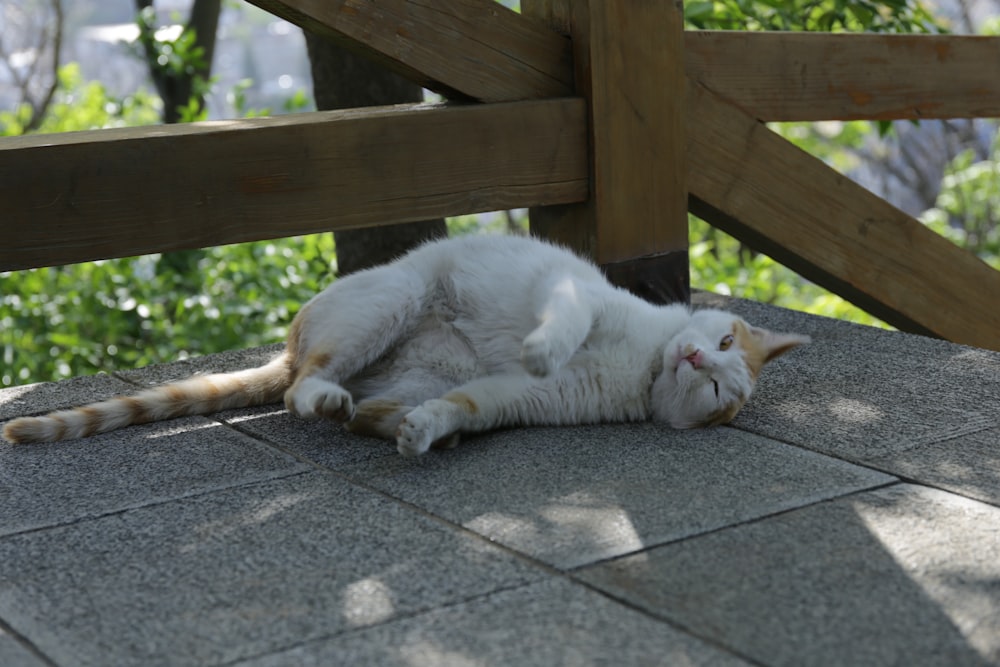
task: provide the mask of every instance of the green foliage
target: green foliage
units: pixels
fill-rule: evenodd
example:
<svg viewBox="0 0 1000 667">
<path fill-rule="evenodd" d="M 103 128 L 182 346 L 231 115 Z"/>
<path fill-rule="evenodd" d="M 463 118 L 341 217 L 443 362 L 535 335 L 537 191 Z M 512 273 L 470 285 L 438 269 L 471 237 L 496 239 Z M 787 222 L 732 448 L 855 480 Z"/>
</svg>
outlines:
<svg viewBox="0 0 1000 667">
<path fill-rule="evenodd" d="M 166 38 L 156 25 L 156 11 L 152 5 L 142 9 L 137 16 L 136 21 L 139 31 L 139 42 L 145 52 L 144 58 L 151 68 L 155 80 L 168 81 L 190 81 L 190 94 L 186 102 L 177 107 L 179 122 L 192 122 L 207 119 L 207 110 L 201 101 L 210 91 L 216 79 L 205 74 L 210 71 L 210 64 L 206 60 L 204 48 L 198 44 L 196 32 L 189 28 L 183 29 L 174 39 Z"/>
<path fill-rule="evenodd" d="M 807 281 L 792 271 L 765 255 L 753 252 L 741 245 L 737 240 L 697 218 L 689 216 L 689 238 L 702 240 L 692 243 L 689 252 L 692 287 L 726 295 L 731 295 L 777 306 L 868 325 L 887 327 L 882 322 L 837 296 Z"/>
<path fill-rule="evenodd" d="M 0 386 L 50 380 L 174 360 L 226 349 L 235 349 L 281 341 L 298 307 L 331 280 L 332 233 L 270 241 L 0 274 L 0 348 L 3 361 Z"/>
<path fill-rule="evenodd" d="M 958 154 L 947 168 L 935 206 L 921 216 L 924 223 L 934 230 L 959 245 L 968 249 L 995 268 L 1000 269 L 1000 229 L 996 224 L 1000 218 L 1000 134 L 994 141 L 992 153 L 989 159 L 977 161 L 972 150 Z"/>
<path fill-rule="evenodd" d="M 39 129 L 38 133 L 51 133 L 125 126 L 153 124 L 160 120 L 159 97 L 142 90 L 122 98 L 111 97 L 100 83 L 92 81 L 84 81 L 77 63 L 70 63 L 60 67 L 58 72 L 59 84 L 53 100 Z M 0 111 L 0 136 L 15 136 L 23 134 L 31 112 L 26 103 L 11 111 Z"/>
<path fill-rule="evenodd" d="M 877 2 L 866 0 L 693 0 L 684 4 L 685 19 L 690 26 L 701 29 L 744 30 L 784 30 L 842 32 L 891 32 L 908 33 L 937 31 L 942 27 L 918 0 L 882 0 Z"/>
<path fill-rule="evenodd" d="M 281 341 L 295 312 L 332 278 L 333 242 L 329 234 L 0 274 L 0 385 L 21 384 L 169 361 L 193 355 Z M 879 325 L 872 317 L 699 220 L 691 218 L 691 257 L 692 286 L 822 315 Z M 694 0 L 684 5 L 688 24 L 701 28 L 853 30 L 920 32 L 936 27 L 921 5 L 903 0 L 876 3 L 853 0 Z M 924 219 L 929 226 L 970 247 L 1000 268 L 1000 240 L 990 221 L 997 220 L 1000 191 L 997 180 L 999 155 L 987 162 L 974 163 L 971 155 L 960 156 L 951 167 L 938 205 Z M 40 131 L 51 132 L 156 123 L 161 119 L 160 98 L 145 92 L 113 100 L 99 83 L 82 81 L 78 67 L 71 64 L 60 69 L 60 88 Z M 871 122 L 782 125 L 775 129 L 841 170 L 852 168 L 853 157 L 844 147 L 858 146 L 873 126 Z M 172 41 L 158 41 L 156 63 L 166 72 L 190 74 L 204 58 L 189 32 Z M 508 216 L 464 216 L 449 220 L 450 234 L 526 229 L 524 211 Z M 26 109 L 0 112 L 0 135 L 22 134 Z M 249 80 L 234 88 L 231 99 L 243 115 L 263 115 L 270 110 L 248 110 L 245 93 Z M 309 102 L 301 90 L 285 104 L 286 110 L 303 109 Z M 187 106 L 186 120 L 201 116 L 197 101 Z M 965 225 L 966 220 L 983 220 L 981 227 Z M 195 87 L 195 98 L 208 89 Z"/>
</svg>

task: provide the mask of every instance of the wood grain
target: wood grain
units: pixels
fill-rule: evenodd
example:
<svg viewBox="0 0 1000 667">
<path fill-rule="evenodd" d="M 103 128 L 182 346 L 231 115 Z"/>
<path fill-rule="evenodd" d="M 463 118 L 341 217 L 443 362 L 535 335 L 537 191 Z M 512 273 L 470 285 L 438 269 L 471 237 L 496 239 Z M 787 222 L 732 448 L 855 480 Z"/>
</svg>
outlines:
<svg viewBox="0 0 1000 667">
<path fill-rule="evenodd" d="M 689 179 L 692 211 L 751 246 L 899 328 L 985 348 L 1000 350 L 1000 273 L 826 165 L 776 135 L 751 116 L 701 86 L 691 84 L 688 93 L 690 131 L 688 135 Z"/>
<path fill-rule="evenodd" d="M 1000 116 L 1000 37 L 941 35 L 900 35 L 744 32 L 736 31 L 690 31 L 685 33 L 685 65 L 688 76 L 763 121 L 793 121 L 870 119 L 877 120 Z"/>
<path fill-rule="evenodd" d="M 0 198 L 6 206 L 0 222 L 0 271 L 216 245 L 515 207 L 583 201 L 588 195 L 585 104 L 573 98 L 489 105 L 457 106 L 415 105 L 317 113 L 261 119 L 19 137 L 0 140 Z"/>
<path fill-rule="evenodd" d="M 568 40 L 540 22 L 518 14 L 491 0 L 249 0 L 253 4 L 382 63 L 423 86 L 451 98 L 467 98 L 485 102 L 510 101 L 570 95 L 572 88 L 572 64 Z"/>
<path fill-rule="evenodd" d="M 614 0 L 526 0 L 521 4 L 524 12 L 544 19 L 555 27 L 568 30 L 572 38 L 578 93 L 589 100 L 592 196 L 585 205 L 532 211 L 532 228 L 545 236 L 556 238 L 594 257 L 601 264 L 687 250 L 684 117 L 683 21 L 680 10 L 669 2 Z"/>
</svg>

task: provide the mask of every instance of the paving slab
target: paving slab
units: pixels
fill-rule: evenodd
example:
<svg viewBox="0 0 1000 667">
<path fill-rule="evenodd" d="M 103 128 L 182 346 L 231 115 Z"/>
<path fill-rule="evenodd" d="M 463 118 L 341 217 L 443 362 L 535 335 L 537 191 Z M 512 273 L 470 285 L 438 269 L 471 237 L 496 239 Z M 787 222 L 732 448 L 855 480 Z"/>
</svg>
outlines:
<svg viewBox="0 0 1000 667">
<path fill-rule="evenodd" d="M 1000 665 L 1000 509 L 938 490 L 902 484 L 816 505 L 581 570 L 574 576 L 766 665 Z"/>
<path fill-rule="evenodd" d="M 635 424 L 510 430 L 469 439 L 451 451 L 434 451 L 416 461 L 391 456 L 344 468 L 343 473 L 558 568 L 571 568 L 840 495 L 889 483 L 893 477 L 729 428 L 681 432 L 660 424 Z"/>
<path fill-rule="evenodd" d="M 543 665 L 548 666 L 629 665 L 709 667 L 738 667 L 749 663 L 579 585 L 559 578 L 491 594 L 468 602 L 305 645 L 240 663 L 233 667 L 325 667 L 331 665 L 406 667 L 417 665 L 440 667 L 466 667 L 472 665 Z"/>
<path fill-rule="evenodd" d="M 0 389 L 0 422 L 21 416 L 31 416 L 102 400 L 133 391 L 135 387 L 111 375 L 99 374 L 98 375 L 77 377 L 57 382 L 46 382 Z"/>
<path fill-rule="evenodd" d="M 313 467 L 207 418 L 195 417 L 132 427 L 88 438 L 55 443 L 12 446 L 4 443 L 0 447 L 0 535 L 69 522 L 227 487 L 296 474 Z"/>
<path fill-rule="evenodd" d="M 890 470 L 899 475 L 1000 506 L 1000 428 L 993 428 L 941 442 L 932 443 L 870 459 L 868 463 L 875 468 Z"/>
<path fill-rule="evenodd" d="M 205 355 L 174 362 L 150 365 L 133 369 L 122 369 L 115 372 L 116 376 L 129 382 L 139 385 L 151 386 L 181 380 L 196 374 L 204 374 L 230 372 L 264 365 L 278 355 L 284 348 L 283 343 Z"/>
<path fill-rule="evenodd" d="M 1000 427 L 1000 353 L 957 345 L 934 339 L 857 325 L 740 300 L 701 293 L 695 301 L 735 311 L 756 325 L 810 334 L 814 342 L 774 361 L 764 372 L 754 394 L 732 424 L 739 428 L 864 464 L 878 464 L 881 469 L 932 485 L 949 475 L 949 487 L 967 495 L 997 502 L 996 487 L 985 497 L 981 476 L 956 477 L 953 473 L 975 460 L 992 461 L 988 475 L 995 478 L 1000 472 L 996 465 L 996 440 L 986 434 Z"/>
<path fill-rule="evenodd" d="M 27 648 L 22 645 L 17 639 L 0 627 L 0 665 L 7 667 L 48 667 L 47 663 L 42 660 L 35 655 Z"/>
<path fill-rule="evenodd" d="M 514 556 L 476 537 L 324 472 L 312 472 L 137 509 L 95 519 L 0 539 L 0 617 L 44 654 L 60 665 L 213 665 L 264 654 L 331 635 L 460 602 L 538 579 L 539 571 Z"/>
<path fill-rule="evenodd" d="M 349 434 L 341 425 L 325 420 L 308 421 L 292 416 L 281 404 L 264 407 L 225 411 L 214 416 L 222 422 L 263 441 L 275 444 L 315 463 L 333 469 L 340 469 L 348 465 L 383 457 L 399 457 L 395 444 L 385 440 Z"/>
</svg>

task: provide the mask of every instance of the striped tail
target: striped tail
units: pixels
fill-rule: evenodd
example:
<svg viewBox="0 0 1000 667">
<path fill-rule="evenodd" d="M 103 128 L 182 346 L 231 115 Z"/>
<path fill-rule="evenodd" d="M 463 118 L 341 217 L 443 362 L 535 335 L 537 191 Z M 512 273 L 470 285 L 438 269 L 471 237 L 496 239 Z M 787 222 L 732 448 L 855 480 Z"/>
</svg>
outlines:
<svg viewBox="0 0 1000 667">
<path fill-rule="evenodd" d="M 225 409 L 262 405 L 279 401 L 292 381 L 287 355 L 283 354 L 265 366 L 236 372 L 193 377 L 182 381 L 146 390 L 135 395 L 120 397 L 42 416 L 17 418 L 7 423 L 3 429 L 3 438 L 12 443 L 28 443 L 49 442 L 84 437 L 117 429 L 130 425 L 160 421 L 182 416 L 213 413 Z"/>
</svg>

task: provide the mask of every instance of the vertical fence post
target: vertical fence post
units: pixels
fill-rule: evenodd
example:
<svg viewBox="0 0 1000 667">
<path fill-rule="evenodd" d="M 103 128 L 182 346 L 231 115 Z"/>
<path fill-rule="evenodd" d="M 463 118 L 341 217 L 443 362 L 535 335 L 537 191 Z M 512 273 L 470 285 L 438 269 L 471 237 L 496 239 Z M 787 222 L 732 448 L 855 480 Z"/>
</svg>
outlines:
<svg viewBox="0 0 1000 667">
<path fill-rule="evenodd" d="M 542 18 L 572 39 L 577 93 L 587 99 L 589 108 L 591 192 L 587 203 L 532 209 L 531 228 L 538 235 L 563 243 L 595 259 L 613 282 L 655 302 L 689 301 L 686 170 L 684 41 L 682 8 L 672 0 L 522 0 L 523 13 Z"/>
</svg>

